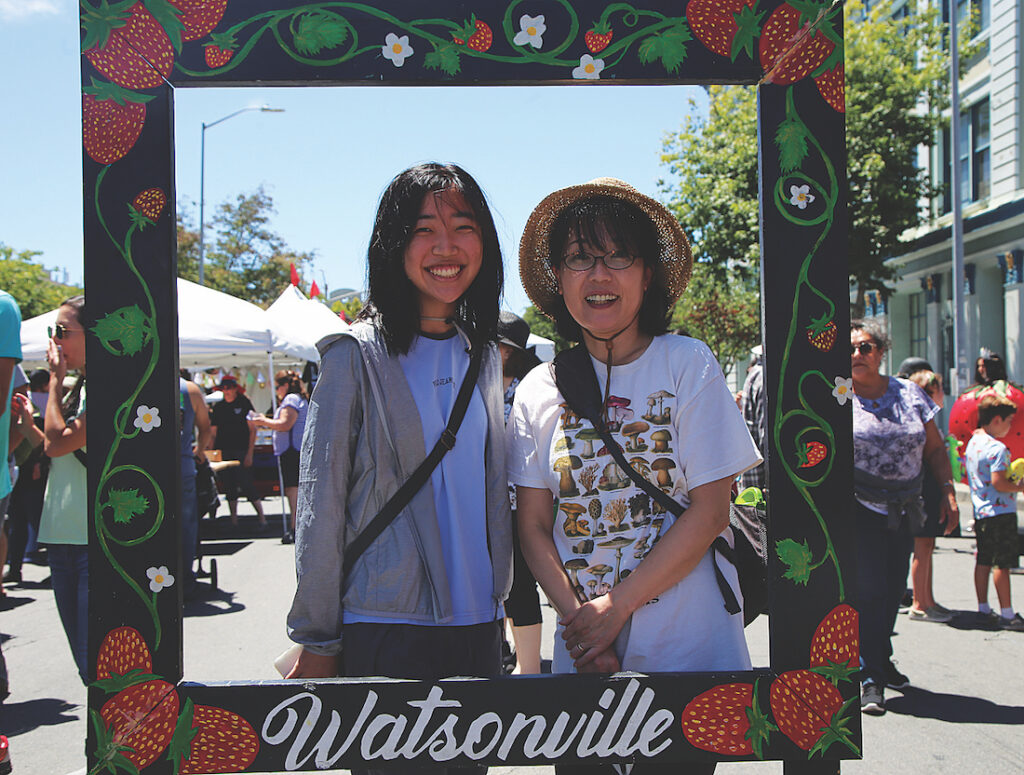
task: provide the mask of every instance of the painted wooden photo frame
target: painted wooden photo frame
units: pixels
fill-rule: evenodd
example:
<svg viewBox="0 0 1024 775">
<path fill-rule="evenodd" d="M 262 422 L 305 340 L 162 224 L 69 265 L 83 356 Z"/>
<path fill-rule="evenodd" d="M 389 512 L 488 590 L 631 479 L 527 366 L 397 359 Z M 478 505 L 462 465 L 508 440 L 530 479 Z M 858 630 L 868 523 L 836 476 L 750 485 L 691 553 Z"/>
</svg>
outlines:
<svg viewBox="0 0 1024 775">
<path fill-rule="evenodd" d="M 89 772 L 264 772 L 428 763 L 515 765 L 609 761 L 784 760 L 787 772 L 837 772 L 841 760 L 861 756 L 857 616 L 852 606 L 852 454 L 850 361 L 843 345 L 848 329 L 842 5 L 828 0 L 701 0 L 603 4 L 576 0 L 317 2 L 277 0 L 83 0 L 82 6 L 85 276 L 90 373 L 104 375 L 102 388 L 89 393 L 90 607 Z M 206 684 L 182 682 L 182 625 L 181 568 L 177 497 L 179 482 L 173 99 L 175 89 L 209 86 L 586 84 L 595 80 L 625 84 L 750 84 L 758 87 L 763 323 L 769 417 L 770 666 L 747 672 L 524 677 L 431 683 L 372 679 Z M 810 447 L 825 456 L 808 466 Z"/>
</svg>

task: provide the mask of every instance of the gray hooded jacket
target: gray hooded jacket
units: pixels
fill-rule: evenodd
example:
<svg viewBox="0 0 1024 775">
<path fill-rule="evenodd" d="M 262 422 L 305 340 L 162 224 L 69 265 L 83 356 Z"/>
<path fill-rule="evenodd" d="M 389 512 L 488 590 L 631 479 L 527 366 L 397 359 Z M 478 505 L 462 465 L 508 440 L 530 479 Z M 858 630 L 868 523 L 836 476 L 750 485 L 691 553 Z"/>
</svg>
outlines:
<svg viewBox="0 0 1024 775">
<path fill-rule="evenodd" d="M 300 464 L 296 543 L 297 590 L 287 620 L 289 637 L 314 654 L 335 654 L 341 651 L 343 611 L 443 624 L 452 618 L 452 606 L 431 482 L 427 483 L 350 569 L 341 566 L 344 549 L 367 525 L 428 454 L 418 411 L 398 358 L 390 356 L 376 326 L 360 322 L 344 334 L 325 338 L 318 345 L 322 355 L 320 376 L 309 404 Z M 493 575 L 493 597 L 496 614 L 511 585 L 512 525 L 506 483 L 501 361 L 496 346 L 487 345 L 477 386 L 486 407 L 488 428 L 485 457 L 488 544 Z"/>
</svg>

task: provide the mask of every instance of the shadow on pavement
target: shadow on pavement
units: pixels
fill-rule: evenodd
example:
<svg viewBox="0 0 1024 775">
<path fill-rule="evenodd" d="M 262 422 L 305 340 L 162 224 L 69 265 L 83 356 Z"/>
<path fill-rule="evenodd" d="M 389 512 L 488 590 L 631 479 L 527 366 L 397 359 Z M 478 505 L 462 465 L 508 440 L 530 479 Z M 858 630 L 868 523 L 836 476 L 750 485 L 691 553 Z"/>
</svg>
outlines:
<svg viewBox="0 0 1024 775">
<path fill-rule="evenodd" d="M 12 610 L 29 603 L 33 602 L 34 598 L 17 596 L 10 593 L 8 593 L 1 598 L 0 599 L 0 611 Z"/>
<path fill-rule="evenodd" d="M 84 708 L 62 699 L 50 698 L 40 698 L 18 703 L 6 703 L 0 706 L 0 730 L 10 738 L 42 726 L 51 726 L 79 720 L 78 711 L 84 712 Z"/>
<path fill-rule="evenodd" d="M 219 589 L 213 589 L 207 584 L 199 583 L 195 592 L 190 594 L 183 607 L 183 614 L 187 617 L 201 617 L 235 613 L 245 610 L 246 606 L 234 600 L 235 593 Z"/>
<path fill-rule="evenodd" d="M 974 611 L 954 611 L 953 619 L 946 624 L 956 630 L 966 630 L 1001 631 L 1001 628 L 990 618 L 985 617 Z"/>
<path fill-rule="evenodd" d="M 894 695 L 886 699 L 885 707 L 888 711 L 903 715 L 933 719 L 954 723 L 1000 724 L 1017 725 L 1024 724 L 1024 706 L 1012 706 L 1000 705 L 982 698 L 932 692 L 924 689 L 909 687 L 902 691 L 902 696 Z"/>
</svg>

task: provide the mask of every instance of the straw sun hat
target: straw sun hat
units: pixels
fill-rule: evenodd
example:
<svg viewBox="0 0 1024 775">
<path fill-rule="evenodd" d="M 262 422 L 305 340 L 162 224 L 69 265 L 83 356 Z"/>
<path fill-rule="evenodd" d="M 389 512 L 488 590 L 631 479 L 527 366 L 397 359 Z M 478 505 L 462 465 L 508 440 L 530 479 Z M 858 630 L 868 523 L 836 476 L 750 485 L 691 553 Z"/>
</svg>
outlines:
<svg viewBox="0 0 1024 775">
<path fill-rule="evenodd" d="M 656 228 L 660 250 L 654 270 L 668 297 L 669 308 L 676 302 L 689 282 L 692 266 L 691 248 L 686 236 L 678 222 L 662 204 L 644 195 L 623 181 L 613 178 L 604 177 L 556 191 L 549 195 L 535 208 L 527 222 L 520 245 L 520 274 L 523 285 L 532 302 L 548 317 L 552 317 L 559 300 L 558 283 L 550 261 L 550 233 L 555 222 L 564 209 L 585 198 L 605 196 L 615 198 L 634 205 L 650 218 Z"/>
</svg>

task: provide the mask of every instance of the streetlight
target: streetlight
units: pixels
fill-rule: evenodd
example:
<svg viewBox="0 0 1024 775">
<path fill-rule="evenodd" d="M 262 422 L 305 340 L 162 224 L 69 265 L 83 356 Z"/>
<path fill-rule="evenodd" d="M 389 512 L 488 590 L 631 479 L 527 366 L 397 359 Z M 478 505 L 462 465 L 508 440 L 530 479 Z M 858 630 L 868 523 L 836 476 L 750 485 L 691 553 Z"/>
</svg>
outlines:
<svg viewBox="0 0 1024 775">
<path fill-rule="evenodd" d="M 285 109 L 275 109 L 266 104 L 259 106 L 250 106 L 240 109 L 213 122 L 202 124 L 201 143 L 200 207 L 199 261 L 198 272 L 199 285 L 204 286 L 205 231 L 204 210 L 205 146 L 205 134 L 206 130 L 245 112 L 252 111 L 275 113 L 283 113 Z"/>
</svg>

